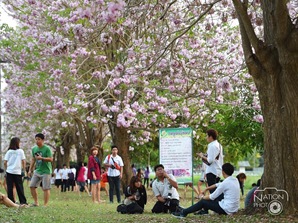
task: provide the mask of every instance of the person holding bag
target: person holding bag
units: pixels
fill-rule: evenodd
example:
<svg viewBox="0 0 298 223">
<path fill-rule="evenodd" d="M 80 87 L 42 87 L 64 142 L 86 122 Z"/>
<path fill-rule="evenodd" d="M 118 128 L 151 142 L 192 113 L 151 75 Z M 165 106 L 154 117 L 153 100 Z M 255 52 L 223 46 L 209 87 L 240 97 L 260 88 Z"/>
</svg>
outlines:
<svg viewBox="0 0 298 223">
<path fill-rule="evenodd" d="M 118 147 L 114 145 L 112 145 L 111 148 L 112 154 L 110 154 L 106 157 L 104 161 L 105 167 L 109 168 L 108 169 L 108 173 L 109 191 L 109 195 L 110 203 L 113 203 L 113 199 L 114 187 L 116 191 L 117 201 L 119 203 L 121 202 L 120 191 L 120 179 L 122 178 L 123 172 L 123 166 L 124 166 L 122 158 L 118 155 Z"/>
</svg>

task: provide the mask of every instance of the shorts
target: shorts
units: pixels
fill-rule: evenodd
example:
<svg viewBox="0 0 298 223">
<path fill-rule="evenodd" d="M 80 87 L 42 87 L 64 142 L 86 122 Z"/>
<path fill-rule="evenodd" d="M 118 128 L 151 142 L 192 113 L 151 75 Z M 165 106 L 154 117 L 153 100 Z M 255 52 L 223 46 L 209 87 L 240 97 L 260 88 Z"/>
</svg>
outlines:
<svg viewBox="0 0 298 223">
<path fill-rule="evenodd" d="M 34 187 L 37 188 L 40 184 L 41 181 L 42 183 L 42 188 L 43 190 L 47 190 L 51 189 L 51 174 L 40 174 L 35 171 L 34 172 L 34 173 L 30 183 L 30 188 Z"/>
<path fill-rule="evenodd" d="M 86 186 L 86 182 L 83 182 L 77 181 L 77 185 L 81 187 L 85 187 Z"/>
<path fill-rule="evenodd" d="M 100 181 L 101 188 L 105 188 L 106 186 L 106 182 Z"/>
<path fill-rule="evenodd" d="M 90 180 L 90 183 L 91 185 L 100 183 L 100 180 Z"/>
</svg>

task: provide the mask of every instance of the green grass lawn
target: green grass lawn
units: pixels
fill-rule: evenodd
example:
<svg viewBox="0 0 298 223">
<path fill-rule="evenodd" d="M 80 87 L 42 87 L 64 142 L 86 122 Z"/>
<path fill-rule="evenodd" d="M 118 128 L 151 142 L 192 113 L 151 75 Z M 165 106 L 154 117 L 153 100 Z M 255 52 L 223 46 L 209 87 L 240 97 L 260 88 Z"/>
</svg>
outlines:
<svg viewBox="0 0 298 223">
<path fill-rule="evenodd" d="M 116 223 L 141 222 L 145 223 L 154 222 L 240 222 L 244 223 L 249 222 L 296 222 L 291 220 L 268 215 L 258 216 L 246 216 L 238 214 L 233 216 L 220 216 L 216 214 L 211 214 L 207 216 L 196 216 L 191 214 L 184 219 L 176 219 L 169 214 L 152 214 L 151 210 L 156 200 L 155 199 L 150 188 L 148 191 L 148 204 L 146 205 L 144 214 L 134 215 L 124 215 L 116 212 L 116 208 L 118 204 L 111 204 L 108 202 L 108 198 L 102 190 L 101 198 L 107 201 L 107 202 L 99 204 L 93 204 L 90 197 L 85 193 L 80 197 L 77 192 L 71 192 L 61 193 L 54 188 L 52 188 L 50 202 L 48 207 L 41 207 L 43 206 L 18 209 L 8 208 L 2 205 L 0 207 L 0 223 L 9 223 L 13 222 L 22 223 L 66 223 L 70 222 L 87 223 L 91 222 Z M 190 188 L 186 188 L 188 192 L 184 193 L 184 188 L 180 185 L 179 192 L 181 199 L 181 206 L 188 207 L 191 203 L 192 194 Z M 26 188 L 26 194 L 28 202 L 32 204 L 33 200 L 27 186 Z M 42 192 L 40 188 L 38 188 L 40 205 L 43 203 Z M 4 188 L 0 188 L 0 192 L 4 192 Z M 241 202 L 243 203 L 243 198 Z"/>
</svg>

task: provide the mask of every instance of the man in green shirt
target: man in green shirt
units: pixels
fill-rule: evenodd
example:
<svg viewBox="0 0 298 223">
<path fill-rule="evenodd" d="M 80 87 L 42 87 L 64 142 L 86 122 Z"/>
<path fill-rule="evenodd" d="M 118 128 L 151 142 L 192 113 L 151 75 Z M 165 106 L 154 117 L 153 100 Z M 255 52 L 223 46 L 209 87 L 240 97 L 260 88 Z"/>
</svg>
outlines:
<svg viewBox="0 0 298 223">
<path fill-rule="evenodd" d="M 44 192 L 44 206 L 47 206 L 50 197 L 51 179 L 52 170 L 52 166 L 51 162 L 53 161 L 52 152 L 50 148 L 46 145 L 44 145 L 44 136 L 42 133 L 38 133 L 35 137 L 36 144 L 37 145 L 32 148 L 32 159 L 31 161 L 29 170 L 28 175 L 31 176 L 33 171 L 34 171 L 31 181 L 30 186 L 31 193 L 34 200 L 34 202 L 33 206 L 38 206 L 37 188 L 40 184 L 42 180 L 42 188 Z M 33 169 L 35 166 L 35 170 Z"/>
</svg>

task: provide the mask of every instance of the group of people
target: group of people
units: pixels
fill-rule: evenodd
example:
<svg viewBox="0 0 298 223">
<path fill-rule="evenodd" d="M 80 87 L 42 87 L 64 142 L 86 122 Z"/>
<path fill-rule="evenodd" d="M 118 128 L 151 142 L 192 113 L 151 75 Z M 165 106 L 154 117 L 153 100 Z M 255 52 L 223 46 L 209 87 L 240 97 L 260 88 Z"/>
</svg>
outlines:
<svg viewBox="0 0 298 223">
<path fill-rule="evenodd" d="M 87 165 L 83 162 L 79 162 L 76 168 L 69 168 L 64 164 L 62 169 L 57 168 L 54 170 L 55 184 L 58 189 L 61 185 L 61 192 L 65 192 L 67 187 L 70 191 L 69 186 L 74 186 L 79 193 L 86 191 L 92 198 L 93 203 L 101 203 L 106 201 L 101 199 L 100 192 L 103 188 L 109 197 L 110 202 L 113 203 L 114 191 L 116 191 L 116 197 L 119 204 L 121 200 L 120 193 L 120 180 L 122 177 L 124 164 L 122 158 L 118 154 L 118 150 L 117 146 L 112 145 L 111 148 L 111 153 L 105 159 L 103 163 L 99 160 L 98 155 L 99 149 L 97 146 L 93 146 L 90 151 L 90 156 L 88 157 L 88 161 Z M 109 183 L 109 193 L 107 189 L 106 183 Z M 90 188 L 91 189 L 87 188 L 89 183 Z"/>
<path fill-rule="evenodd" d="M 7 197 L 3 194 L 1 194 L 1 203 L 2 203 L 9 207 L 13 207 L 26 206 L 28 205 L 26 196 L 25 196 L 23 184 L 23 178 L 27 172 L 27 177 L 31 179 L 30 184 L 30 188 L 31 194 L 34 200 L 33 206 L 39 205 L 38 201 L 37 192 L 36 188 L 41 184 L 44 192 L 44 205 L 47 207 L 50 195 L 51 179 L 52 167 L 51 162 L 53 161 L 51 149 L 46 145 L 44 143 L 44 136 L 41 132 L 35 135 L 36 145 L 32 149 L 32 158 L 28 172 L 26 170 L 26 159 L 24 151 L 20 147 L 20 139 L 17 137 L 13 137 L 10 142 L 9 148 L 5 155 L 4 160 L 4 167 L 6 182 L 7 193 Z M 15 187 L 19 200 L 19 206 L 16 202 L 13 190 Z"/>
<path fill-rule="evenodd" d="M 152 209 L 152 213 L 169 213 L 178 218 L 185 218 L 189 213 L 206 214 L 211 210 L 220 214 L 232 214 L 237 212 L 240 206 L 240 190 L 243 190 L 243 183 L 246 178 L 243 174 L 233 177 L 234 167 L 229 163 L 223 163 L 223 152 L 222 147 L 217 140 L 217 132 L 212 129 L 207 131 L 208 150 L 206 154 L 197 153 L 204 163 L 204 176 L 207 182 L 207 187 L 203 190 L 199 188 L 199 201 L 188 208 L 180 208 L 179 203 L 178 184 L 174 176 L 166 172 L 163 165 L 159 164 L 154 167 L 156 177 L 152 184 L 152 189 L 156 202 Z M 109 201 L 113 204 L 114 190 L 119 204 L 121 203 L 120 186 L 120 182 L 123 175 L 123 168 L 124 164 L 122 159 L 118 154 L 118 147 L 113 145 L 111 148 L 111 154 L 107 155 L 102 164 L 98 157 L 98 147 L 92 147 L 87 166 L 87 169 L 82 161 L 75 170 L 71 170 L 67 169 L 65 164 L 61 172 L 58 168 L 54 173 L 56 177 L 55 185 L 62 185 L 62 191 L 66 190 L 63 181 L 70 178 L 70 172 L 74 174 L 76 183 L 79 187 L 81 192 L 85 190 L 89 193 L 86 184 L 86 175 L 90 182 L 91 186 L 92 201 L 95 203 L 101 203 L 100 192 L 102 182 L 108 182 L 109 186 Z M 32 158 L 27 176 L 31 177 L 30 190 L 34 201 L 33 206 L 38 206 L 37 192 L 36 188 L 41 185 L 44 195 L 44 206 L 48 205 L 50 194 L 52 167 L 51 163 L 53 159 L 51 150 L 48 146 L 44 144 L 44 135 L 40 133 L 35 136 L 36 146 L 32 148 Z M 20 139 L 16 137 L 11 140 L 9 149 L 4 158 L 4 166 L 6 173 L 7 189 L 7 198 L 4 194 L 0 194 L 0 202 L 12 207 L 17 207 L 16 202 L 13 196 L 12 189 L 15 185 L 20 202 L 20 205 L 27 205 L 27 200 L 25 196 L 22 180 L 22 174 L 25 170 L 26 160 L 24 152 L 20 147 Z M 143 213 L 147 200 L 147 193 L 144 185 L 149 184 L 149 170 L 148 166 L 145 173 L 146 179 L 142 184 L 143 175 L 140 175 L 141 171 L 136 171 L 133 175 L 128 186 L 124 190 L 125 197 L 124 204 L 128 210 L 127 213 Z M 221 175 L 225 178 L 221 183 L 219 180 Z M 201 184 L 204 181 L 200 179 Z"/>
<path fill-rule="evenodd" d="M 102 202 L 100 198 L 100 189 L 103 184 L 103 181 L 108 181 L 109 185 L 109 194 L 110 202 L 113 203 L 113 195 L 115 190 L 118 203 L 121 203 L 120 190 L 120 179 L 122 178 L 124 165 L 121 157 L 117 154 L 118 150 L 117 146 L 111 146 L 111 154 L 106 156 L 103 167 L 97 155 L 98 151 L 98 147 L 92 147 L 91 154 L 88 159 L 88 168 L 84 168 L 82 163 L 78 171 L 74 168 L 68 169 L 65 164 L 61 170 L 57 168 L 54 174 L 55 178 L 55 184 L 58 188 L 61 184 L 61 191 L 65 192 L 67 187 L 74 187 L 76 182 L 80 187 L 80 191 L 87 190 L 85 176 L 86 172 L 91 185 L 91 189 L 92 199 L 94 203 L 98 203 Z M 26 173 L 26 159 L 24 151 L 20 147 L 20 140 L 17 136 L 11 139 L 9 148 L 4 158 L 4 167 L 7 190 L 7 196 L 1 193 L 0 202 L 10 207 L 27 206 L 28 204 L 24 191 L 23 182 L 24 173 Z M 52 167 L 53 157 L 51 149 L 44 143 L 45 136 L 41 133 L 34 135 L 36 144 L 31 150 L 32 157 L 26 177 L 30 178 L 30 191 L 33 198 L 34 202 L 31 206 L 39 206 L 37 187 L 41 186 L 44 194 L 44 206 L 47 206 L 50 198 L 50 194 L 52 173 Z M 20 205 L 17 205 L 13 193 L 14 187 L 16 189 Z M 107 167 L 107 171 L 103 170 Z"/>
</svg>

